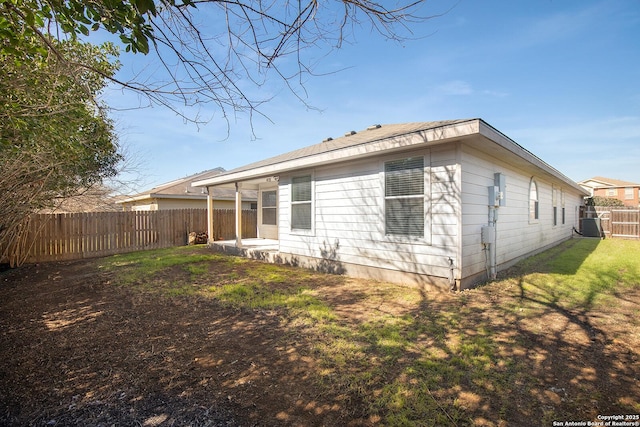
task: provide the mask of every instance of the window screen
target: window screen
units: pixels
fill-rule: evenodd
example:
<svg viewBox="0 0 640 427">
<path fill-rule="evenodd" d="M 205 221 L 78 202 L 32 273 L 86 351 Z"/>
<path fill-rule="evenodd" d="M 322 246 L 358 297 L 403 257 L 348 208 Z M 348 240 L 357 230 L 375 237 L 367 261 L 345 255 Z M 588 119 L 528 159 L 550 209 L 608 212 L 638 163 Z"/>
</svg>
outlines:
<svg viewBox="0 0 640 427">
<path fill-rule="evenodd" d="M 277 225 L 277 195 L 276 191 L 262 191 L 262 225 Z"/>
<path fill-rule="evenodd" d="M 538 193 L 538 189 L 536 181 L 532 179 L 530 183 L 530 192 L 529 199 L 530 207 L 529 205 L 530 213 L 530 220 L 539 220 L 539 208 Z"/>
<path fill-rule="evenodd" d="M 424 157 L 414 157 L 385 163 L 385 231 L 387 235 L 424 236 Z"/>
<path fill-rule="evenodd" d="M 557 206 L 558 202 L 558 191 L 555 187 L 552 190 L 552 198 L 553 218 L 553 226 L 556 226 L 558 223 L 558 210 Z"/>
<path fill-rule="evenodd" d="M 633 188 L 629 187 L 625 188 L 625 199 L 633 199 Z"/>
<path fill-rule="evenodd" d="M 292 229 L 311 230 L 312 226 L 311 203 L 312 197 L 312 186 L 311 175 L 306 176 L 292 178 L 291 215 L 291 225 Z"/>
<path fill-rule="evenodd" d="M 561 210 L 562 223 L 564 226 L 566 217 L 565 212 L 565 195 L 563 190 L 560 190 Z"/>
</svg>

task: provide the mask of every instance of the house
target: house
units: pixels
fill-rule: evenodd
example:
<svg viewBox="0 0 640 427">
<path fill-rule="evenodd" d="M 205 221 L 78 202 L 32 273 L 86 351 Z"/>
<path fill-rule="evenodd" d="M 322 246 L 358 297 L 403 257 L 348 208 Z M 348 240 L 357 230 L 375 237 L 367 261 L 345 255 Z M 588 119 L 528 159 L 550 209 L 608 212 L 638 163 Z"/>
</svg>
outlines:
<svg viewBox="0 0 640 427">
<path fill-rule="evenodd" d="M 133 210 L 148 211 L 174 209 L 197 208 L 207 209 L 207 189 L 192 186 L 194 181 L 208 179 L 225 172 L 223 168 L 219 167 L 166 183 L 133 196 L 129 196 L 115 202 L 122 206 L 122 210 Z M 215 188 L 212 194 L 216 209 L 235 209 L 235 191 L 224 188 Z M 257 192 L 249 190 L 246 195 L 241 209 L 257 209 Z"/>
<path fill-rule="evenodd" d="M 218 250 L 235 246 L 237 251 L 260 258 L 355 276 L 443 289 L 466 289 L 524 258 L 571 238 L 573 228 L 579 226 L 579 210 L 587 193 L 577 184 L 481 119 L 457 120 L 372 126 L 360 132 L 351 131 L 336 139 L 328 138 L 320 143 L 238 168 L 194 183 L 212 192 L 220 188 L 258 190 L 258 237 L 265 240 L 264 252 L 250 252 L 254 241 L 244 240 L 239 234 L 234 242 L 211 242 Z"/>
<path fill-rule="evenodd" d="M 638 208 L 640 205 L 640 184 L 631 182 L 597 176 L 595 177 L 578 182 L 585 190 L 589 192 L 591 197 L 601 197 L 617 199 L 621 201 L 627 206 Z"/>
</svg>

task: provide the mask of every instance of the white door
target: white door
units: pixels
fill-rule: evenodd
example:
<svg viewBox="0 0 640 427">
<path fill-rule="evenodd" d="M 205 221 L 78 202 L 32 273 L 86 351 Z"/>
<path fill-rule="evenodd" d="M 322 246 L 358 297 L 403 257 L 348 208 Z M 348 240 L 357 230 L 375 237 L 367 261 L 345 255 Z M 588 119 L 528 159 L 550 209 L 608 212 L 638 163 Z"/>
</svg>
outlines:
<svg viewBox="0 0 640 427">
<path fill-rule="evenodd" d="M 278 208 L 277 204 L 278 194 L 277 187 L 273 187 L 271 188 L 261 188 L 259 193 L 258 208 L 258 237 L 278 240 Z"/>
</svg>

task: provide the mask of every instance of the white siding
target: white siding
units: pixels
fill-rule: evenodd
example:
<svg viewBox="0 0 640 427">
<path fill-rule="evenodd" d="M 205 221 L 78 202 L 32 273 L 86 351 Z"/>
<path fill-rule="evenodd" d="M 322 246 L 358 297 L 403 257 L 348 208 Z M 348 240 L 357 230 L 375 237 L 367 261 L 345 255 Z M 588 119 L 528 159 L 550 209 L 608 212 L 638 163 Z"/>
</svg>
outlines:
<svg viewBox="0 0 640 427">
<path fill-rule="evenodd" d="M 291 175 L 280 176 L 279 206 L 280 210 L 280 252 L 323 259 L 329 257 L 338 262 L 444 277 L 449 275 L 449 257 L 456 259 L 460 226 L 458 218 L 459 208 L 459 197 L 454 193 L 459 181 L 459 169 L 455 163 L 455 150 L 450 148 L 444 151 L 423 150 L 407 154 L 395 155 L 333 166 L 319 167 L 312 171 L 315 189 L 313 202 L 314 228 L 311 233 L 298 233 L 290 229 L 289 215 L 291 178 L 312 172 L 304 171 Z M 384 205 L 384 161 L 422 154 L 425 159 L 425 192 L 428 196 L 426 206 L 425 238 L 385 236 Z"/>
<path fill-rule="evenodd" d="M 526 255 L 570 237 L 572 233 L 572 227 L 577 225 L 577 208 L 583 202 L 577 191 L 550 176 L 541 174 L 531 166 L 517 169 L 507 162 L 489 156 L 465 145 L 462 151 L 462 170 L 463 236 L 462 240 L 463 268 L 463 278 L 486 271 L 486 260 L 480 235 L 482 226 L 487 225 L 489 220 L 488 195 L 488 186 L 494 185 L 494 173 L 499 172 L 506 176 L 506 205 L 498 208 L 496 251 L 498 267 L 509 264 Z M 539 194 L 539 221 L 529 222 L 529 186 L 532 177 L 537 181 Z M 552 193 L 553 185 L 565 193 L 566 224 L 562 224 L 562 208 L 560 199 L 558 203 L 558 224 L 553 226 Z"/>
<path fill-rule="evenodd" d="M 431 185 L 432 239 L 433 246 L 447 248 L 448 256 L 454 261 L 455 265 L 459 265 L 459 254 L 458 247 L 460 239 L 461 220 L 460 215 L 461 210 L 460 199 L 460 168 L 456 160 L 457 146 L 453 145 L 446 148 L 432 151 L 431 162 Z M 459 274 L 455 274 L 458 279 Z"/>
<path fill-rule="evenodd" d="M 460 280 L 481 278 L 487 267 L 484 246 L 481 242 L 481 228 L 489 222 L 488 187 L 494 185 L 494 173 L 501 172 L 506 178 L 506 205 L 498 208 L 496 251 L 498 270 L 521 258 L 570 237 L 577 222 L 578 207 L 583 203 L 579 191 L 504 150 L 504 158 L 497 158 L 478 150 L 464 141 L 402 154 L 395 154 L 331 166 L 326 166 L 279 176 L 279 229 L 280 249 L 282 253 L 378 268 L 449 278 L 451 260 L 454 264 L 454 278 Z M 384 201 L 384 161 L 422 154 L 425 159 L 425 174 L 426 214 L 424 238 L 385 236 Z M 298 232 L 290 230 L 290 183 L 292 177 L 312 174 L 314 183 L 312 206 L 313 226 L 311 231 Z M 529 222 L 529 186 L 532 176 L 537 180 L 539 194 L 539 221 Z M 552 191 L 554 187 L 564 192 L 566 222 L 562 225 L 562 203 L 558 200 L 558 224 L 553 226 Z"/>
</svg>

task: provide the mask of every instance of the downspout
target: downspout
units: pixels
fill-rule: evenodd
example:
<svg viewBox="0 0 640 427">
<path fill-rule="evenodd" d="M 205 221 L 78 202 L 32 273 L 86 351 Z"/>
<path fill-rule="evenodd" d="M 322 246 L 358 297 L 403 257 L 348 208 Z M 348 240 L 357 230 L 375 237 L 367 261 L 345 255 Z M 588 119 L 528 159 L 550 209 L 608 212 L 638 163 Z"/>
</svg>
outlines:
<svg viewBox="0 0 640 427">
<path fill-rule="evenodd" d="M 495 206 L 489 206 L 489 225 L 492 226 L 492 231 L 494 234 L 492 241 L 488 246 L 489 256 L 489 276 L 490 280 L 495 280 L 497 276 L 497 253 L 496 249 L 497 235 L 497 223 L 498 211 Z"/>
<path fill-rule="evenodd" d="M 505 196 L 506 186 L 506 177 L 501 173 L 494 173 L 494 185 L 488 187 L 489 198 L 488 202 L 488 226 L 484 227 L 482 241 L 487 251 L 488 265 L 487 272 L 489 280 L 495 280 L 497 277 L 497 252 L 496 248 L 497 240 L 497 232 L 498 210 L 500 206 L 506 206 L 506 200 Z"/>
<path fill-rule="evenodd" d="M 450 257 L 448 258 L 449 268 L 449 279 L 450 291 L 453 291 L 452 292 L 456 290 L 455 269 L 455 265 L 454 260 Z"/>
</svg>

